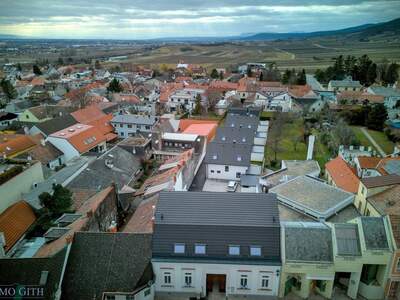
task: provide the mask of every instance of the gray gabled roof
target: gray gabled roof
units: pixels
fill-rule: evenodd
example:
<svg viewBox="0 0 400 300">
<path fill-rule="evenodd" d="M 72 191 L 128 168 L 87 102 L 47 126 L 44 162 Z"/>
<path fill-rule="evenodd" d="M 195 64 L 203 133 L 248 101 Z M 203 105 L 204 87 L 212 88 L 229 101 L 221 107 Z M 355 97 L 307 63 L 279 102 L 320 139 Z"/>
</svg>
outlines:
<svg viewBox="0 0 400 300">
<path fill-rule="evenodd" d="M 286 261 L 316 263 L 332 263 L 333 261 L 332 236 L 331 229 L 325 225 L 317 226 L 285 225 L 284 229 L 285 253 L 285 257 Z"/>
<path fill-rule="evenodd" d="M 215 142 L 222 143 L 228 143 L 247 144 L 252 145 L 254 140 L 254 137 L 256 133 L 256 128 L 242 128 L 222 127 L 218 127 L 216 135 L 213 141 Z"/>
<path fill-rule="evenodd" d="M 221 143 L 213 142 L 208 145 L 205 159 L 205 163 L 210 164 L 224 165 L 241 166 L 249 166 L 251 159 L 251 152 L 252 146 L 247 144 L 237 144 Z"/>
<path fill-rule="evenodd" d="M 279 227 L 279 214 L 276 196 L 271 194 L 259 193 L 229 193 L 207 192 L 161 192 L 155 216 L 155 224 L 206 225 L 237 226 L 248 227 L 254 226 L 269 227 Z"/>
<path fill-rule="evenodd" d="M 104 292 L 115 292 L 128 293 L 148 283 L 153 278 L 151 266 L 151 235 L 147 234 L 88 232 L 80 232 L 75 233 L 73 242 L 69 256 L 62 288 L 62 299 L 103 299 L 102 297 Z"/>
<path fill-rule="evenodd" d="M 156 123 L 158 117 L 152 116 L 134 115 L 130 115 L 126 114 L 124 115 L 118 115 L 114 117 L 111 121 L 113 123 L 136 124 L 145 125 L 152 125 Z"/>
<path fill-rule="evenodd" d="M 47 136 L 53 133 L 61 130 L 71 126 L 78 123 L 77 122 L 70 114 L 69 114 L 64 115 L 66 116 L 59 117 L 40 123 L 35 124 L 36 127 L 43 133 Z"/>
</svg>

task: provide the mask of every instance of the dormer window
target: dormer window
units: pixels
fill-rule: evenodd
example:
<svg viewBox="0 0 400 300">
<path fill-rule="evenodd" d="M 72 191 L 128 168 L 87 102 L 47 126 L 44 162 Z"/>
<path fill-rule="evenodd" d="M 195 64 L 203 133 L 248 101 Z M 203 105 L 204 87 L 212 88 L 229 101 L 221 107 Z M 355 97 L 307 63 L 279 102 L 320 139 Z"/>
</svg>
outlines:
<svg viewBox="0 0 400 300">
<path fill-rule="evenodd" d="M 174 246 L 174 253 L 177 254 L 184 254 L 185 252 L 185 244 L 176 243 Z"/>
<path fill-rule="evenodd" d="M 225 135 L 224 137 L 223 135 L 222 140 L 225 141 L 226 139 Z"/>
<path fill-rule="evenodd" d="M 243 143 L 246 142 L 246 138 L 242 138 L 242 141 Z"/>
<path fill-rule="evenodd" d="M 217 155 L 213 155 L 213 160 L 217 160 Z"/>
<path fill-rule="evenodd" d="M 250 246 L 250 256 L 261 256 L 261 247 L 259 246 Z"/>
<path fill-rule="evenodd" d="M 229 255 L 236 256 L 240 255 L 240 246 L 234 245 L 230 245 L 229 248 Z"/>
<path fill-rule="evenodd" d="M 206 253 L 206 245 L 204 244 L 195 244 L 195 254 L 201 255 L 205 255 Z"/>
<path fill-rule="evenodd" d="M 237 161 L 242 161 L 242 157 L 240 156 L 238 156 L 237 159 Z"/>
</svg>

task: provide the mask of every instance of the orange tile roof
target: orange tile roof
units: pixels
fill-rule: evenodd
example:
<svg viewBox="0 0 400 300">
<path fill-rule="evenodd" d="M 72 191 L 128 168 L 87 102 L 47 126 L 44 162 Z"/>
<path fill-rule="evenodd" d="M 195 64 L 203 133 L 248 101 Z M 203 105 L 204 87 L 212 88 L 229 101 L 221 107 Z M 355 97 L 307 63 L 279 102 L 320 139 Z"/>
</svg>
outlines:
<svg viewBox="0 0 400 300">
<path fill-rule="evenodd" d="M 355 174 L 351 167 L 339 156 L 338 157 L 328 162 L 325 166 L 326 170 L 330 175 L 336 186 L 346 191 L 353 193 L 357 193 L 360 181 L 358 177 Z"/>
<path fill-rule="evenodd" d="M 13 136 L 12 138 L 5 140 L 3 135 L 3 139 L 4 140 L 0 141 L 0 156 L 2 156 L 6 155 L 7 157 L 11 157 L 17 154 L 19 154 L 29 150 L 36 146 L 35 142 L 28 136 L 26 135 L 21 135 L 17 136 Z"/>
<path fill-rule="evenodd" d="M 36 77 L 32 79 L 31 84 L 31 85 L 36 86 L 44 85 L 45 83 L 45 79 L 42 77 Z"/>
<path fill-rule="evenodd" d="M 190 126 L 194 124 L 213 124 L 218 125 L 218 121 L 214 120 L 206 120 L 188 119 L 181 119 L 179 123 L 179 129 L 180 131 L 184 131 Z"/>
<path fill-rule="evenodd" d="M 105 135 L 114 131 L 114 129 L 110 123 L 111 119 L 112 121 L 113 115 L 111 114 L 107 114 L 109 115 L 104 115 L 97 119 L 92 121 L 88 122 L 88 125 L 90 125 L 98 129 L 101 133 Z"/>
<path fill-rule="evenodd" d="M 359 164 L 362 169 L 375 169 L 381 160 L 381 158 L 375 157 L 359 156 L 361 157 L 358 157 Z"/>
<path fill-rule="evenodd" d="M 360 103 L 364 101 L 364 100 L 368 100 L 369 102 L 378 103 L 383 103 L 384 101 L 384 96 L 371 94 L 361 91 L 342 91 L 337 97 L 337 101 L 344 100 L 356 101 Z"/>
<path fill-rule="evenodd" d="M 289 89 L 290 94 L 291 94 L 297 98 L 301 98 L 306 96 L 307 94 L 312 93 L 313 93 L 311 87 L 308 85 L 292 85 L 294 86 L 290 86 Z"/>
<path fill-rule="evenodd" d="M 105 114 L 95 105 L 91 105 L 87 107 L 76 111 L 71 113 L 71 114 L 77 122 L 84 124 L 88 124 L 93 121 L 97 120 L 105 116 Z"/>
<path fill-rule="evenodd" d="M 5 210 L 0 216 L 0 232 L 4 233 L 6 243 L 5 250 L 6 252 L 10 250 L 18 241 L 35 221 L 36 217 L 32 208 L 24 201 L 19 201 Z"/>
<path fill-rule="evenodd" d="M 88 125 L 80 124 L 76 124 L 60 131 L 54 133 L 49 136 L 51 137 L 65 139 L 77 150 L 81 153 L 87 152 L 102 142 L 106 141 L 106 137 L 96 128 L 92 126 Z"/>
<path fill-rule="evenodd" d="M 192 124 L 187 127 L 182 133 L 189 134 L 196 134 L 198 135 L 207 137 L 207 141 L 210 142 L 215 136 L 218 125 L 216 124 L 204 123 L 206 124 Z"/>
</svg>

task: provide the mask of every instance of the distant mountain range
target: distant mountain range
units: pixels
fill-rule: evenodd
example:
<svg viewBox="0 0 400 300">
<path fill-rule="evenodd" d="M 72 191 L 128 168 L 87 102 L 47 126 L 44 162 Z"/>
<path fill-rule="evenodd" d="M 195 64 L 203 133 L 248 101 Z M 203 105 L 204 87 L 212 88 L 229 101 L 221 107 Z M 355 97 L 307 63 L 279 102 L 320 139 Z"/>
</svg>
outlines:
<svg viewBox="0 0 400 300">
<path fill-rule="evenodd" d="M 240 41 L 270 41 L 277 40 L 300 39 L 304 39 L 324 37 L 338 37 L 343 38 L 350 37 L 367 39 L 379 35 L 400 35 L 400 18 L 386 22 L 374 24 L 368 24 L 337 30 L 323 31 L 299 33 L 275 33 L 271 32 L 263 33 L 247 33 L 236 36 L 216 37 L 174 37 L 151 39 L 144 40 L 148 42 L 154 41 L 159 42 L 217 42 Z M 14 35 L 4 35 L 0 34 L 0 40 L 33 39 L 31 38 Z M 35 38 L 35 40 L 40 40 L 40 38 Z"/>
<path fill-rule="evenodd" d="M 305 33 L 259 33 L 240 38 L 240 40 L 251 41 L 274 40 L 298 39 L 313 38 L 321 37 L 338 36 L 342 37 L 349 36 L 355 36 L 365 38 L 370 38 L 370 37 L 382 34 L 400 34 L 400 18 L 386 22 L 375 24 L 366 24 L 359 26 L 342 29 L 338 30 L 326 31 L 311 32 Z"/>
</svg>

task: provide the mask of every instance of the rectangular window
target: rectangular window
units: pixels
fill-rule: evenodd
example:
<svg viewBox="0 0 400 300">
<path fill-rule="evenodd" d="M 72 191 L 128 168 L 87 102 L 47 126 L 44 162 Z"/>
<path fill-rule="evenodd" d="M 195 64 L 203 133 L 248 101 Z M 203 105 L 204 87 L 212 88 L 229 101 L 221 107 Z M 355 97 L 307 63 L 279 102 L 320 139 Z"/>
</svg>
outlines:
<svg viewBox="0 0 400 300">
<path fill-rule="evenodd" d="M 123 136 L 124 136 L 124 132 L 120 132 L 120 135 Z"/>
<path fill-rule="evenodd" d="M 202 254 L 202 255 L 206 254 L 206 245 L 202 244 L 196 244 L 195 247 L 195 254 Z"/>
<path fill-rule="evenodd" d="M 212 170 L 211 169 L 211 173 L 214 173 L 216 171 Z"/>
<path fill-rule="evenodd" d="M 127 125 L 128 128 L 132 128 L 132 125 L 130 124 Z"/>
<path fill-rule="evenodd" d="M 229 166 L 225 166 L 225 172 L 229 172 Z"/>
<path fill-rule="evenodd" d="M 105 299 L 106 297 L 106 300 L 115 300 L 116 299 L 115 295 L 106 295 Z"/>
<path fill-rule="evenodd" d="M 150 130 L 150 126 L 145 126 L 146 130 Z"/>
<path fill-rule="evenodd" d="M 164 272 L 164 284 L 171 284 L 171 273 L 169 272 Z"/>
<path fill-rule="evenodd" d="M 221 172 L 222 171 L 218 170 L 217 173 L 220 174 Z"/>
<path fill-rule="evenodd" d="M 240 288 L 244 289 L 248 288 L 248 276 L 246 275 L 241 275 L 240 278 Z"/>
<path fill-rule="evenodd" d="M 263 275 L 261 279 L 261 288 L 265 289 L 269 288 L 269 284 L 270 278 L 269 276 Z"/>
<path fill-rule="evenodd" d="M 397 262 L 397 272 L 400 272 L 400 257 Z"/>
<path fill-rule="evenodd" d="M 141 125 L 137 125 L 137 129 L 141 129 Z"/>
<path fill-rule="evenodd" d="M 192 274 L 190 273 L 185 273 L 185 286 L 187 287 L 191 287 L 192 285 Z"/>
<path fill-rule="evenodd" d="M 240 178 L 241 177 L 241 173 L 239 172 L 236 173 L 236 178 Z"/>
<path fill-rule="evenodd" d="M 253 256 L 261 256 L 261 247 L 259 246 L 250 246 L 250 255 Z"/>
<path fill-rule="evenodd" d="M 174 247 L 174 253 L 179 254 L 184 254 L 185 252 L 185 244 L 175 244 Z"/>
<path fill-rule="evenodd" d="M 240 255 L 240 246 L 231 245 L 230 247 L 229 245 L 229 255 Z"/>
<path fill-rule="evenodd" d="M 120 124 L 120 127 L 123 128 L 123 124 Z"/>
</svg>

